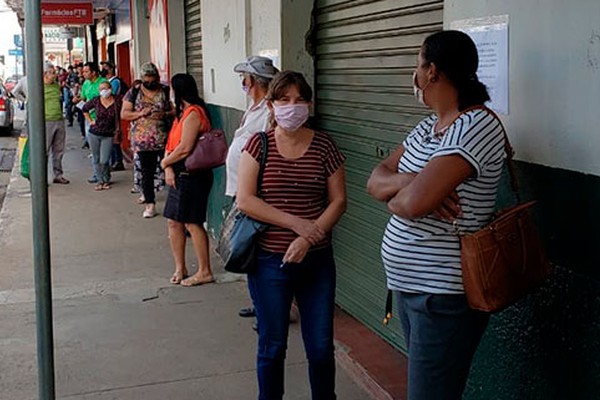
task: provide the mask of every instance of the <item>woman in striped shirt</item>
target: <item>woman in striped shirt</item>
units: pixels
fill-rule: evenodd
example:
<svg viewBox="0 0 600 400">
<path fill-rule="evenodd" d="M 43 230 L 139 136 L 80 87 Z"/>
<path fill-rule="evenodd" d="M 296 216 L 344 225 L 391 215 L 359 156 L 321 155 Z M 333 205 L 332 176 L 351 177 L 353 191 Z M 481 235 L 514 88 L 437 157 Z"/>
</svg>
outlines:
<svg viewBox="0 0 600 400">
<path fill-rule="evenodd" d="M 418 56 L 418 64 L 413 76 L 414 93 L 419 102 L 432 109 L 435 113 L 420 122 L 394 153 L 375 168 L 368 182 L 368 191 L 375 199 L 386 202 L 391 215 L 383 238 L 381 252 L 389 289 L 397 292 L 401 319 L 409 355 L 408 400 L 454 400 L 462 398 L 473 355 L 488 322 L 488 315 L 468 308 L 462 283 L 460 245 L 455 226 L 462 232 L 474 232 L 486 225 L 491 219 L 504 160 L 505 134 L 502 125 L 495 115 L 482 105 L 489 99 L 486 87 L 477 79 L 478 56 L 475 44 L 466 34 L 456 31 L 441 31 L 426 38 Z"/>
<path fill-rule="evenodd" d="M 268 142 L 267 159 L 260 190 L 257 194 L 257 181 L 262 149 L 260 135 L 254 135 L 248 142 L 240 159 L 237 197 L 238 207 L 250 216 L 271 225 L 261 237 L 256 271 L 248 276 L 250 290 L 256 310 L 259 331 L 257 363 L 260 400 L 282 399 L 284 390 L 284 362 L 286 353 L 290 307 L 295 296 L 300 314 L 303 338 L 309 364 L 309 375 L 313 399 L 335 400 L 335 368 L 333 338 L 333 320 L 335 285 L 335 267 L 331 245 L 331 231 L 346 209 L 344 157 L 330 137 L 324 133 L 306 128 L 312 96 L 312 91 L 302 74 L 286 71 L 276 76 L 271 83 L 267 96 L 268 106 L 274 119 L 275 129 L 267 133 Z"/>
</svg>

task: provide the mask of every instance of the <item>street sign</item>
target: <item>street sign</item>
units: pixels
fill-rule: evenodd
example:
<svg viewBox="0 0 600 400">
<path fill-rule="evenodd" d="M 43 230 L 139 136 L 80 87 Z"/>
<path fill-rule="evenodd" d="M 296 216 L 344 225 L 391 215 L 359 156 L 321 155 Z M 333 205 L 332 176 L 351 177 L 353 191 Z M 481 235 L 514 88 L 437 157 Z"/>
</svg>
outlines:
<svg viewBox="0 0 600 400">
<path fill-rule="evenodd" d="M 14 44 L 17 48 L 21 48 L 23 47 L 23 43 L 22 36 L 21 34 L 16 34 L 13 36 L 13 40 Z"/>
<path fill-rule="evenodd" d="M 23 56 L 23 49 L 9 49 L 8 52 L 9 56 Z"/>
</svg>

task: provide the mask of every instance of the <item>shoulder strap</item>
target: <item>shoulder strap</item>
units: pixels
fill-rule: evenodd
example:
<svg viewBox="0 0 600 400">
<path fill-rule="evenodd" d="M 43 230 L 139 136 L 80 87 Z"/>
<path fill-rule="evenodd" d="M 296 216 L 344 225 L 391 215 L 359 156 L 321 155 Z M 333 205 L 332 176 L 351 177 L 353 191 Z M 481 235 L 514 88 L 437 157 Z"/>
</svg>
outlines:
<svg viewBox="0 0 600 400">
<path fill-rule="evenodd" d="M 513 159 L 514 155 L 514 150 L 511 145 L 505 129 L 503 124 L 500 118 L 494 111 L 487 107 L 482 105 L 476 105 L 468 108 L 461 112 L 461 115 L 469 111 L 480 109 L 484 110 L 496 118 L 502 127 L 505 142 L 504 147 L 506 155 L 506 164 L 508 169 L 510 181 L 511 188 L 517 200 L 520 201 L 519 187 L 518 176 L 517 178 L 515 163 Z"/>
<path fill-rule="evenodd" d="M 134 105 L 137 100 L 138 94 L 139 96 L 140 88 L 135 86 L 130 90 L 132 90 L 133 100 Z"/>
<path fill-rule="evenodd" d="M 264 171 L 266 164 L 267 160 L 268 144 L 268 137 L 266 132 L 262 131 L 258 133 L 261 138 L 262 150 L 260 163 L 259 172 L 257 179 L 257 188 L 256 192 L 258 196 L 261 189 Z"/>
</svg>

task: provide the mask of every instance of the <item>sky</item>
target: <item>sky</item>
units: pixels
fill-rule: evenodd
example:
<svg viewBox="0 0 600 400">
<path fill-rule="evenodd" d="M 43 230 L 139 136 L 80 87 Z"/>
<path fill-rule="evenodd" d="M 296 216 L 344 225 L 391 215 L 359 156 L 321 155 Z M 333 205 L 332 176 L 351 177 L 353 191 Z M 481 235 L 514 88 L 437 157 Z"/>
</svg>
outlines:
<svg viewBox="0 0 600 400">
<path fill-rule="evenodd" d="M 8 56 L 8 50 L 15 48 L 13 40 L 13 34 L 21 34 L 21 30 L 17 20 L 16 14 L 7 6 L 4 0 L 0 0 L 0 25 L 1 29 L 0 36 L 0 55 L 5 55 L 6 65 L 6 71 L 2 71 L 0 66 L 0 77 L 1 79 L 4 72 L 5 77 L 11 76 L 14 72 L 15 66 L 15 57 L 11 56 Z"/>
</svg>

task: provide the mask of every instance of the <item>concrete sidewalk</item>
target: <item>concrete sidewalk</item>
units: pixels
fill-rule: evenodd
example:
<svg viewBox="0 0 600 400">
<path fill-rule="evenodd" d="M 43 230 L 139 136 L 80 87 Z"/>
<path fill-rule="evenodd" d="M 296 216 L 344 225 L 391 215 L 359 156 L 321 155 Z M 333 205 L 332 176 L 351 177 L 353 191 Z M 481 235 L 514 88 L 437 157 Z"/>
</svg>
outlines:
<svg viewBox="0 0 600 400">
<path fill-rule="evenodd" d="M 148 220 L 141 217 L 142 207 L 133 203 L 137 196 L 130 193 L 132 171 L 113 173 L 114 185 L 110 191 L 95 192 L 86 180 L 91 170 L 87 151 L 81 150 L 81 139 L 76 129 L 68 128 L 68 150 L 64 159 L 65 175 L 72 183 L 68 185 L 49 185 L 51 227 L 56 379 L 57 399 L 185 400 L 190 399 L 233 400 L 257 399 L 255 361 L 256 335 L 251 329 L 251 320 L 239 318 L 236 312 L 249 304 L 245 283 L 238 276 L 227 274 L 214 262 L 218 284 L 189 288 L 170 285 L 168 280 L 172 272 L 172 262 L 166 231 L 166 221 L 161 217 Z M 37 379 L 31 221 L 31 196 L 28 182 L 13 172 L 0 219 L 0 400 L 29 400 L 37 397 Z M 310 399 L 306 363 L 297 323 L 291 326 L 286 375 L 286 399 Z M 338 367 L 337 382 L 338 398 L 343 400 L 368 399 L 368 395 Z M 191 273 L 196 269 L 192 248 L 188 247 L 188 267 Z M 162 192 L 158 197 L 158 209 L 162 210 L 165 196 Z"/>
</svg>

